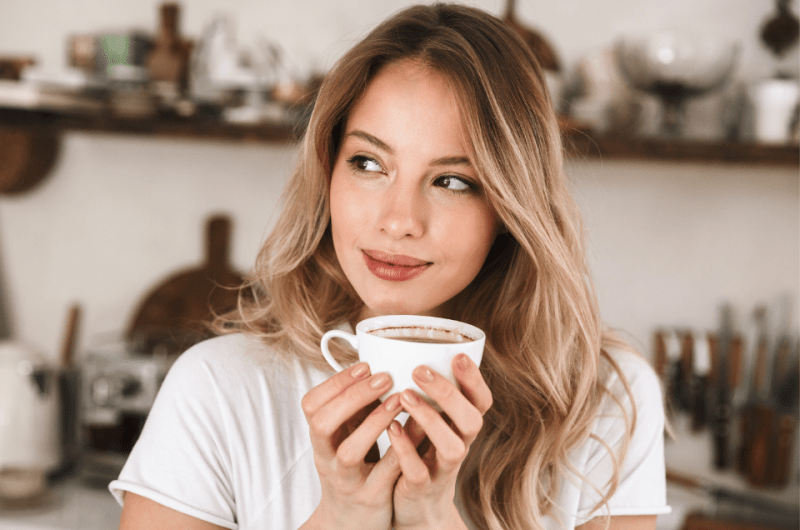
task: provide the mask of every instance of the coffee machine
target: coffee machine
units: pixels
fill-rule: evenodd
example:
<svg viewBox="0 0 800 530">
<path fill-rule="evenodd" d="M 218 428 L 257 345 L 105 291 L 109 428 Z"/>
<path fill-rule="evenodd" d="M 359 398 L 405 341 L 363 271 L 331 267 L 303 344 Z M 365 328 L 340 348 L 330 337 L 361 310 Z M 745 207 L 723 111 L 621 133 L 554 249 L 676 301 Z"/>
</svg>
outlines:
<svg viewBox="0 0 800 530">
<path fill-rule="evenodd" d="M 156 350 L 149 353 L 139 351 L 129 343 L 116 343 L 90 349 L 87 353 L 81 365 L 81 396 L 80 437 L 81 441 L 80 476 L 89 483 L 106 484 L 117 477 L 141 432 L 161 384 L 176 356 Z"/>
</svg>

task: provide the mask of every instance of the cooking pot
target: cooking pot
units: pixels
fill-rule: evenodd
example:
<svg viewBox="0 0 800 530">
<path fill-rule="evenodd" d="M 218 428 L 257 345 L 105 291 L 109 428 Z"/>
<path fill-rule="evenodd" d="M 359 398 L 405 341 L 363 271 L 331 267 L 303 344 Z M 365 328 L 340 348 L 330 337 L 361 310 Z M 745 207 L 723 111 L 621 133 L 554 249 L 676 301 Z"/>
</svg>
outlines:
<svg viewBox="0 0 800 530">
<path fill-rule="evenodd" d="M 33 349 L 13 341 L 0 341 L 0 498 L 28 497 L 40 493 L 45 486 L 44 475 L 59 465 L 61 460 L 60 411 L 60 401 L 58 383 L 58 370 L 44 362 L 43 358 Z"/>
</svg>

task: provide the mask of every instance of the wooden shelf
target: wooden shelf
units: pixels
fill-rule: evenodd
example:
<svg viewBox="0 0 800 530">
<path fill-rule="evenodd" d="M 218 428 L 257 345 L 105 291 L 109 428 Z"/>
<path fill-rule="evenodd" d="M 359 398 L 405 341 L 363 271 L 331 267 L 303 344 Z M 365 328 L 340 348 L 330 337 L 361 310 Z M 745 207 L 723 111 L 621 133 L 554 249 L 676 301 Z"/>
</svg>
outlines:
<svg viewBox="0 0 800 530">
<path fill-rule="evenodd" d="M 292 143 L 298 141 L 303 131 L 296 131 L 294 125 L 287 123 L 232 124 L 216 120 L 200 118 L 183 118 L 176 116 L 139 119 L 89 115 L 84 116 L 63 114 L 57 112 L 22 109 L 0 108 L 0 126 L 37 131 L 51 131 L 64 132 L 73 131 L 115 134 L 123 134 L 183 138 L 206 140 L 226 140 L 238 142 L 279 143 Z"/>
<path fill-rule="evenodd" d="M 246 142 L 290 144 L 298 141 L 302 133 L 297 127 L 287 123 L 246 125 L 232 124 L 210 119 L 170 117 L 139 119 L 130 119 L 90 115 L 85 116 L 62 114 L 56 112 L 0 107 L 0 126 L 18 128 L 41 132 L 62 132 L 73 131 L 137 135 Z M 568 152 L 571 157 L 581 159 L 649 160 L 654 161 L 728 163 L 762 165 L 800 166 L 800 147 L 796 145 L 763 145 L 754 143 L 675 141 L 605 136 L 565 129 L 565 138 Z"/>
<path fill-rule="evenodd" d="M 685 162 L 722 163 L 787 166 L 800 166 L 800 145 L 774 145 L 719 141 L 697 141 L 630 138 L 607 136 L 596 136 L 580 133 L 567 133 L 565 137 L 568 151 L 573 158 L 592 158 Z"/>
</svg>

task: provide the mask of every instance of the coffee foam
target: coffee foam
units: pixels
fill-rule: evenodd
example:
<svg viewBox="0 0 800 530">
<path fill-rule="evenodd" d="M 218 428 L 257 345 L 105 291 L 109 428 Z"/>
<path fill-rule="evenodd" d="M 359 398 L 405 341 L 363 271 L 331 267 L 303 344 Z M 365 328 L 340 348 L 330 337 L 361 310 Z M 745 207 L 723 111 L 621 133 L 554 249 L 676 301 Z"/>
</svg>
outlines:
<svg viewBox="0 0 800 530">
<path fill-rule="evenodd" d="M 423 339 L 444 340 L 456 343 L 461 342 L 470 342 L 476 340 L 466 335 L 460 331 L 441 328 L 436 328 L 416 326 L 392 326 L 368 331 L 369 334 L 384 338 L 397 339 L 408 338 Z"/>
</svg>

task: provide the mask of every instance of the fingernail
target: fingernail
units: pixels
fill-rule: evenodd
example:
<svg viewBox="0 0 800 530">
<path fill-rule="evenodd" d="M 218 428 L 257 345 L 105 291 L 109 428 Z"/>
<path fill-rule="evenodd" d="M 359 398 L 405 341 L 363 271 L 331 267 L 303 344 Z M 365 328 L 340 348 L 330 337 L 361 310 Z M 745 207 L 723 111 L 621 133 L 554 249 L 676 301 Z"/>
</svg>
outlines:
<svg viewBox="0 0 800 530">
<path fill-rule="evenodd" d="M 385 386 L 389 381 L 389 377 L 386 373 L 376 374 L 370 384 L 371 387 L 376 389 Z"/>
<path fill-rule="evenodd" d="M 397 436 L 401 435 L 402 431 L 402 427 L 401 427 L 400 423 L 395 420 L 390 424 L 389 429 L 393 435 Z"/>
<path fill-rule="evenodd" d="M 390 412 L 395 410 L 399 407 L 400 397 L 396 394 L 389 397 L 385 402 L 385 409 Z"/>
<path fill-rule="evenodd" d="M 425 366 L 418 366 L 413 372 L 414 377 L 421 382 L 431 383 L 434 379 L 434 376 L 430 369 Z"/>
<path fill-rule="evenodd" d="M 468 362 L 467 356 L 464 354 L 459 354 L 457 358 L 456 363 L 459 369 L 463 371 L 467 370 L 469 365 Z"/>
<path fill-rule="evenodd" d="M 351 370 L 351 376 L 356 379 L 362 378 L 369 374 L 370 369 L 368 363 L 357 363 Z"/>
<path fill-rule="evenodd" d="M 419 398 L 416 393 L 408 389 L 402 392 L 402 400 L 407 404 L 411 406 L 417 406 L 420 402 Z"/>
</svg>

